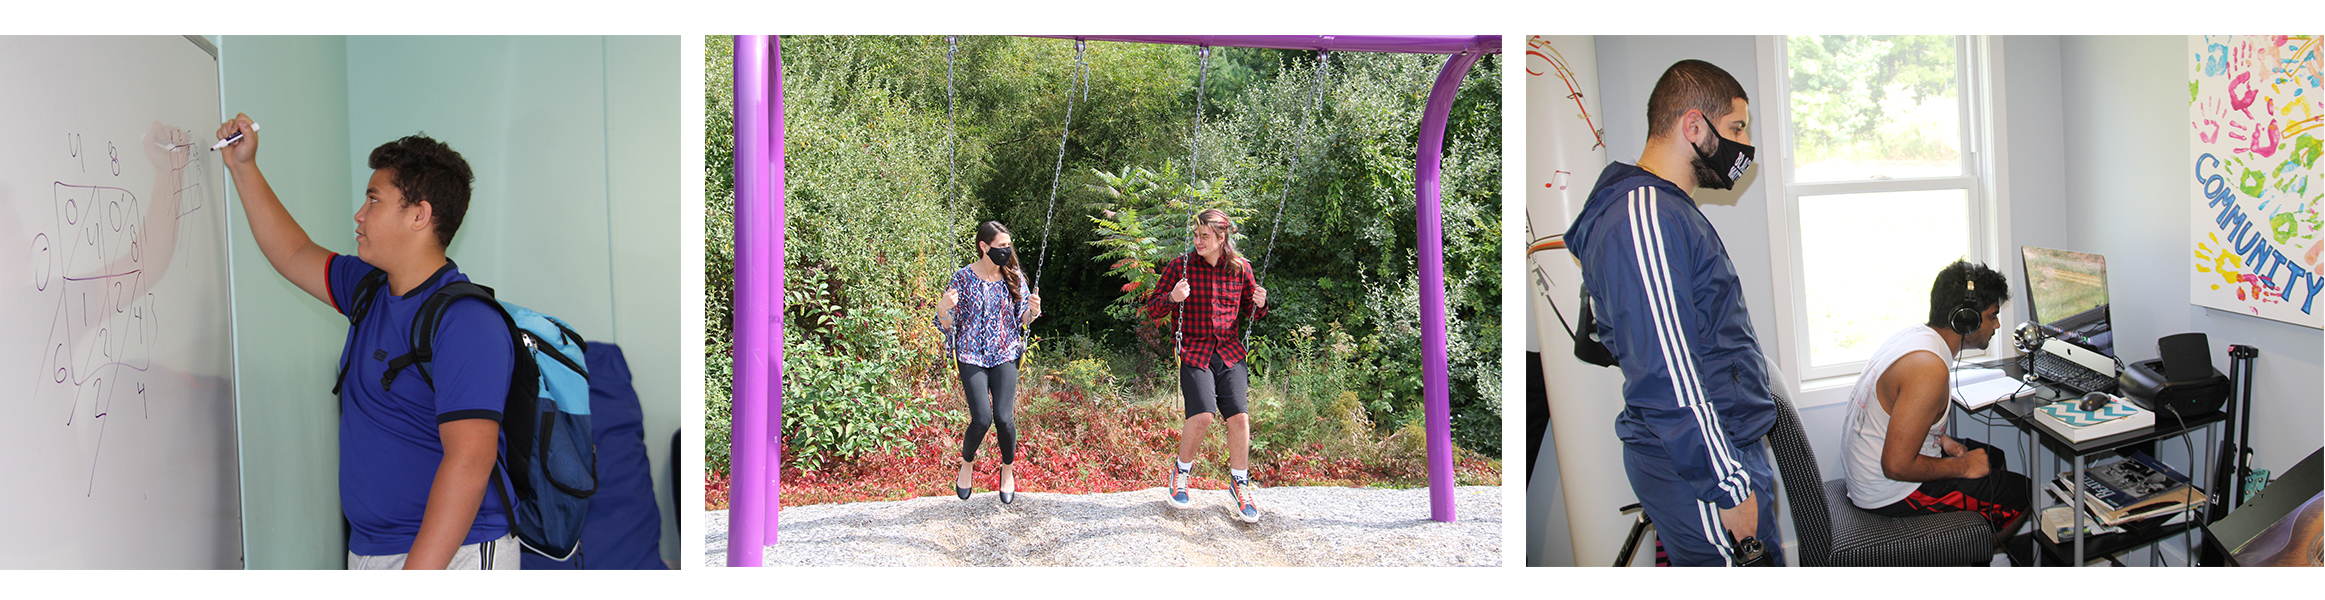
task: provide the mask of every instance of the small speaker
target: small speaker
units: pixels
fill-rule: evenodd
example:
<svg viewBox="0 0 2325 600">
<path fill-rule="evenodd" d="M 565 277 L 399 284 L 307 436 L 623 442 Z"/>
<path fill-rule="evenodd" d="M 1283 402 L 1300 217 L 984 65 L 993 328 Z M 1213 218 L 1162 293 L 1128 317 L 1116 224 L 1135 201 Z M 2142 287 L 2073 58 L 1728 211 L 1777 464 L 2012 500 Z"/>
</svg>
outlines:
<svg viewBox="0 0 2325 600">
<path fill-rule="evenodd" d="M 2207 335 L 2198 331 L 2167 336 L 2158 340 L 2159 353 L 2163 362 L 2164 377 L 2169 381 L 2175 382 L 2198 381 L 2212 376 L 2214 372 Z"/>
</svg>

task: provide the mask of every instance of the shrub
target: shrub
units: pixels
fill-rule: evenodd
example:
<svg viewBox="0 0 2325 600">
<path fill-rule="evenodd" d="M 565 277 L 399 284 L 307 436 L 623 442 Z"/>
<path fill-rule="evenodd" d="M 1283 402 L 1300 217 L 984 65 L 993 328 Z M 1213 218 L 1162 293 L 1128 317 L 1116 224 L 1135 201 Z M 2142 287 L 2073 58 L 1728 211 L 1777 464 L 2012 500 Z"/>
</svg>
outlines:
<svg viewBox="0 0 2325 600">
<path fill-rule="evenodd" d="M 919 405 L 898 385 L 912 361 L 912 354 L 898 345 L 895 330 L 904 319 L 901 311 L 881 306 L 842 314 L 829 310 L 829 288 L 789 289 L 789 305 L 806 308 L 807 322 L 800 325 L 824 335 L 787 335 L 783 376 L 783 433 L 788 461 L 796 467 L 812 470 L 833 459 L 848 460 L 872 452 L 892 451 L 912 446 L 907 434 L 916 426 L 936 418 L 935 412 Z"/>
</svg>

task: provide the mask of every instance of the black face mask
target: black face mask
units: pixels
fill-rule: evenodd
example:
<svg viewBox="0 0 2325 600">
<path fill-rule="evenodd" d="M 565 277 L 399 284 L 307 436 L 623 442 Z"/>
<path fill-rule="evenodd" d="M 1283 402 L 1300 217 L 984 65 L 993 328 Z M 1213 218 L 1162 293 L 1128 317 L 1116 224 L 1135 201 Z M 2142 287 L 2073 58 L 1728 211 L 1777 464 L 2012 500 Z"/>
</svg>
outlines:
<svg viewBox="0 0 2325 600">
<path fill-rule="evenodd" d="M 1009 247 L 992 247 L 987 251 L 987 255 L 996 266 L 1007 266 L 1013 253 L 1013 249 Z"/>
<path fill-rule="evenodd" d="M 1711 126 L 1713 138 L 1718 141 L 1716 149 L 1708 152 L 1700 147 L 1695 147 L 1696 155 L 1693 165 L 1700 186 L 1720 190 L 1731 189 L 1751 164 L 1756 150 L 1753 146 L 1736 142 L 1718 134 L 1716 125 L 1704 117 L 1707 126 Z"/>
</svg>

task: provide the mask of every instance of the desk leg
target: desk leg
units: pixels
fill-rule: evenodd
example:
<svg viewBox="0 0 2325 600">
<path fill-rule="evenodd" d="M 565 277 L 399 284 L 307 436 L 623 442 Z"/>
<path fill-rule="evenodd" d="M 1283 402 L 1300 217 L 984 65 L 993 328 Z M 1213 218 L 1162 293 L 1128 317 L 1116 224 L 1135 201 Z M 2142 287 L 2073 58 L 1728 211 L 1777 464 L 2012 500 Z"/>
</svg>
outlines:
<svg viewBox="0 0 2325 600">
<path fill-rule="evenodd" d="M 2084 532 L 2086 514 L 2084 496 L 2080 491 L 2081 481 L 2085 474 L 2085 458 L 2078 454 L 2074 459 L 2074 469 L 2069 493 L 2073 500 L 2073 510 L 2075 517 L 2075 540 L 2072 566 L 2082 566 L 2085 559 L 2084 555 L 2085 543 L 2087 536 Z"/>
<path fill-rule="evenodd" d="M 2026 457 L 2030 474 L 2030 502 L 2034 515 L 2036 535 L 2044 535 L 2043 525 L 2040 519 L 2041 510 L 2048 503 L 2043 500 L 2046 496 L 2042 489 L 2048 478 L 2044 473 L 2045 467 L 2055 467 L 2055 455 L 2052 461 L 2044 461 L 2034 455 L 2044 451 L 2039 438 L 2033 432 L 2021 430 L 2022 435 L 2026 435 L 2030 442 L 2030 451 Z M 2038 540 L 2032 540 L 2032 566 L 2039 568 L 2047 552 Z"/>
</svg>

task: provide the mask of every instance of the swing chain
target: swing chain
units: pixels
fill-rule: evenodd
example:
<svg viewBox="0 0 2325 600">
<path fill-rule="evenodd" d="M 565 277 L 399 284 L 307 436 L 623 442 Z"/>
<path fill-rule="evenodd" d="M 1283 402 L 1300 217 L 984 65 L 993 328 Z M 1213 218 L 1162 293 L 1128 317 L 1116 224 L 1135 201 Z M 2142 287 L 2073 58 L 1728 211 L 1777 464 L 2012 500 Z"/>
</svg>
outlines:
<svg viewBox="0 0 2325 600">
<path fill-rule="evenodd" d="M 1286 179 L 1266 251 L 1259 273 L 1260 277 L 1255 277 L 1255 283 L 1262 278 L 1272 264 L 1272 253 L 1281 228 L 1283 215 L 1287 206 L 1293 180 L 1297 180 L 1302 164 L 1303 151 L 1314 111 L 1320 106 L 1328 75 L 1330 51 L 1319 51 L 1315 89 L 1308 107 L 1302 114 L 1301 126 L 1293 147 L 1292 168 Z"/>
<path fill-rule="evenodd" d="M 1076 62 L 1074 70 L 1069 73 L 1069 84 L 1066 96 L 1068 102 L 1066 116 L 1058 151 L 1053 168 L 1053 183 L 1045 216 L 1040 256 L 1037 261 L 1037 270 L 1032 289 L 1039 290 L 1042 276 L 1046 270 L 1046 258 L 1049 245 L 1050 233 L 1055 211 L 1055 202 L 1062 177 L 1062 163 L 1070 136 L 1075 104 L 1074 92 L 1075 81 L 1078 76 L 1086 100 L 1089 81 L 1086 59 L 1086 41 L 1078 38 L 1075 42 Z"/>
<path fill-rule="evenodd" d="M 947 108 L 948 124 L 947 139 L 948 161 L 948 182 L 947 187 L 948 201 L 957 200 L 958 191 L 957 180 L 956 110 L 955 63 L 959 47 L 957 36 L 947 36 L 948 49 L 947 54 Z"/>
<path fill-rule="evenodd" d="M 1207 92 L 1207 78 L 1211 52 L 1211 47 L 1207 45 L 1198 46 L 1198 54 L 1200 62 L 1198 77 L 1197 109 L 1195 113 L 1195 126 L 1191 136 L 1191 153 L 1189 170 L 1190 186 L 1199 181 L 1200 134 L 1204 119 L 1204 103 Z"/>
<path fill-rule="evenodd" d="M 954 203 L 957 199 L 957 157 L 955 137 L 956 126 L 955 113 L 955 63 L 958 47 L 957 36 L 945 36 L 948 44 L 947 59 L 947 112 L 948 118 L 947 141 L 948 163 L 947 204 Z M 956 362 L 961 357 L 960 341 L 951 329 L 943 329 L 946 347 L 954 352 Z"/>
<path fill-rule="evenodd" d="M 1266 252 L 1258 272 L 1253 276 L 1253 284 L 1257 286 L 1272 265 L 1272 256 L 1282 225 L 1283 216 L 1288 203 L 1292 185 L 1301 171 L 1303 152 L 1310 125 L 1314 119 L 1313 114 L 1320 105 L 1329 71 L 1329 61 L 1331 54 L 1329 50 L 1319 50 L 1315 87 L 1309 105 L 1301 114 L 1301 125 L 1293 147 L 1292 164 L 1284 183 L 1277 212 L 1273 220 Z M 1242 333 L 1243 340 L 1248 346 L 1252 323 L 1245 321 Z"/>
</svg>

